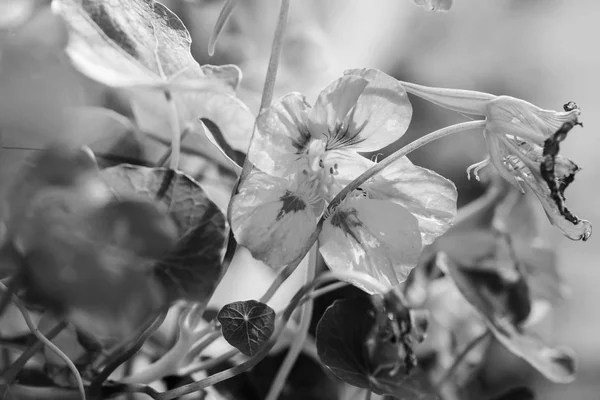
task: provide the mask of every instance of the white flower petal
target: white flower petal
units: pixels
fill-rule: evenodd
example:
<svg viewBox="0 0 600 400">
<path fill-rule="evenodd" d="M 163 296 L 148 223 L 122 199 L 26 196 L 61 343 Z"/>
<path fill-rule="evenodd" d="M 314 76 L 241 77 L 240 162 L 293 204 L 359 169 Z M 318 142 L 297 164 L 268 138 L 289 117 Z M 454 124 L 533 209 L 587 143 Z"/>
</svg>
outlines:
<svg viewBox="0 0 600 400">
<path fill-rule="evenodd" d="M 390 200 L 403 206 L 417 218 L 424 245 L 428 245 L 450 228 L 457 212 L 457 191 L 453 182 L 430 170 L 414 165 L 406 156 L 392 164 L 371 180 L 365 183 L 364 188 L 371 197 L 384 200 Z"/>
<path fill-rule="evenodd" d="M 413 267 L 417 264 L 422 248 L 417 219 L 402 206 L 388 201 L 353 198 L 342 202 L 336 210 L 326 221 L 320 236 L 320 251 L 330 269 L 342 271 L 359 271 L 367 273 L 385 285 L 391 288 L 404 281 Z M 358 282 L 351 282 L 363 289 Z"/>
<path fill-rule="evenodd" d="M 354 76 L 344 76 L 331 83 L 320 93 L 314 106 L 309 113 L 308 123 L 311 134 L 315 139 L 324 139 L 336 134 L 337 130 L 340 128 L 348 114 L 356 104 L 359 98 L 367 86 L 369 82 L 362 78 Z"/>
<path fill-rule="evenodd" d="M 357 69 L 345 71 L 346 76 L 356 76 L 366 79 L 369 83 L 359 98 L 354 109 L 349 115 L 347 136 L 352 137 L 351 146 L 354 151 L 365 152 L 376 151 L 396 141 L 406 132 L 412 117 L 412 107 L 404 87 L 395 79 L 379 70 L 373 69 Z"/>
<path fill-rule="evenodd" d="M 347 71 L 345 76 L 337 80 L 322 91 L 316 104 L 310 114 L 308 123 L 313 137 L 327 139 L 327 150 L 348 149 L 361 152 L 376 151 L 394 142 L 404 134 L 410 122 L 412 115 L 412 107 L 403 86 L 396 80 L 380 71 L 372 69 Z"/>
<path fill-rule="evenodd" d="M 240 186 L 239 191 L 232 199 L 230 207 L 230 223 L 236 239 L 241 245 L 249 249 L 254 258 L 258 259 L 275 269 L 279 269 L 289 263 L 300 254 L 309 238 L 316 229 L 316 217 L 311 206 L 305 201 L 304 197 L 289 190 L 292 186 L 288 180 L 271 176 L 255 169 Z"/>
<path fill-rule="evenodd" d="M 259 169 L 272 175 L 285 177 L 299 171 L 304 162 L 302 155 L 310 139 L 310 135 L 305 124 L 306 116 L 310 107 L 306 102 L 304 96 L 297 93 L 290 93 L 261 113 L 257 119 L 257 127 L 248 154 L 249 160 Z"/>
</svg>

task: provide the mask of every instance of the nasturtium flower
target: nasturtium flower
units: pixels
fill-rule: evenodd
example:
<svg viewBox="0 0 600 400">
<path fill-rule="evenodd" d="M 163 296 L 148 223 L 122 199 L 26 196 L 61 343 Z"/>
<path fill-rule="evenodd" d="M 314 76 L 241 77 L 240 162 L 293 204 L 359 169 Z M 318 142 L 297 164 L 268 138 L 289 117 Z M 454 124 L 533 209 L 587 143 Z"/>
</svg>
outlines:
<svg viewBox="0 0 600 400">
<path fill-rule="evenodd" d="M 247 156 L 255 167 L 241 184 L 230 205 L 229 215 L 232 229 L 238 243 L 248 248 L 254 256 L 274 268 L 281 268 L 300 256 L 309 238 L 315 234 L 318 219 L 322 216 L 326 206 L 344 186 L 376 164 L 358 153 L 376 151 L 396 141 L 405 133 L 412 115 L 412 108 L 402 87 L 397 81 L 380 71 L 366 69 L 350 71 L 324 89 L 312 108 L 299 93 L 288 94 L 259 115 L 255 134 Z M 326 219 L 319 237 L 320 251 L 330 268 L 336 270 L 356 270 L 366 272 L 391 287 L 403 281 L 416 264 L 423 245 L 429 244 L 449 228 L 456 213 L 456 190 L 452 182 L 431 171 L 414 165 L 405 157 L 366 182 L 326 215 Z"/>
<path fill-rule="evenodd" d="M 497 96 L 486 93 L 473 91 L 428 87 L 406 82 L 401 82 L 406 91 L 440 106 L 462 113 L 486 116 L 484 133 L 488 151 L 488 159 L 469 167 L 468 172 L 474 171 L 476 178 L 479 170 L 490 163 L 497 169 L 501 176 L 524 192 L 525 187 L 529 187 L 539 199 L 551 223 L 561 230 L 566 236 L 573 240 L 587 240 L 591 235 L 592 227 L 590 222 L 577 218 L 565 205 L 564 191 L 573 180 L 575 175 L 580 169 L 574 162 L 558 155 L 559 143 L 574 126 L 581 125 L 579 121 L 580 109 L 572 102 L 566 104 L 563 111 L 544 110 L 526 101 L 508 96 Z"/>
</svg>

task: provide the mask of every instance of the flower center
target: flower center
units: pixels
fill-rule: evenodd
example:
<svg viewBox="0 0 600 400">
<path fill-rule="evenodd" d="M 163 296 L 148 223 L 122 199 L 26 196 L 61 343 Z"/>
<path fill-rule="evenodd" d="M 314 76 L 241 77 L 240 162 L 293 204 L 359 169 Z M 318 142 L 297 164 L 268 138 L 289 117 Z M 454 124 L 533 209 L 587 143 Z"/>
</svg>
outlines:
<svg viewBox="0 0 600 400">
<path fill-rule="evenodd" d="M 313 184 L 314 183 L 321 197 L 329 200 L 331 193 L 331 189 L 335 181 L 335 176 L 339 174 L 338 169 L 338 164 L 327 160 L 328 152 L 326 149 L 326 141 L 321 139 L 312 140 L 307 147 L 305 155 L 307 161 L 307 165 L 303 172 Z"/>
</svg>

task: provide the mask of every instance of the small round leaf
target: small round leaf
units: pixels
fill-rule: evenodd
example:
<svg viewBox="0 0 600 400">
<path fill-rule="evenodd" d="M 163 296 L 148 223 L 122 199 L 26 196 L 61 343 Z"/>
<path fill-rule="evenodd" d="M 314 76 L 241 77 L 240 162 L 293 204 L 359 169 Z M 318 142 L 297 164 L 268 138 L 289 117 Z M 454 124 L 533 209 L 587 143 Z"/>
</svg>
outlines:
<svg viewBox="0 0 600 400">
<path fill-rule="evenodd" d="M 235 347 L 247 356 L 252 356 L 258 352 L 264 343 L 268 341 L 273 333 L 274 329 L 275 312 L 272 308 L 265 304 L 254 300 L 236 302 L 225 305 L 220 311 L 217 317 L 222 327 L 223 336 L 231 345 Z"/>
</svg>

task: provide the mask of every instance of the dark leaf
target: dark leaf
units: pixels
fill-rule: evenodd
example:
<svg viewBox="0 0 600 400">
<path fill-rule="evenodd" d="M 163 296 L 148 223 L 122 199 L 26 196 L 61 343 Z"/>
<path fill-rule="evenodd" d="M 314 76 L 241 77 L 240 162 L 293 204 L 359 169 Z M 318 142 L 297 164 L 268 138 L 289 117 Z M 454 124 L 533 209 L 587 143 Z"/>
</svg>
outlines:
<svg viewBox="0 0 600 400">
<path fill-rule="evenodd" d="M 265 304 L 254 300 L 236 302 L 225 305 L 220 311 L 217 317 L 222 327 L 223 336 L 230 344 L 238 349 L 245 355 L 251 356 L 257 353 L 260 349 L 270 338 L 274 330 L 274 326 L 275 314 L 274 310 Z"/>
<path fill-rule="evenodd" d="M 403 399 L 437 399 L 431 390 L 423 373 L 417 369 L 409 373 L 412 366 L 406 365 L 406 352 L 389 338 L 378 336 L 380 343 L 366 343 L 372 336 L 373 329 L 377 324 L 377 310 L 370 299 L 361 297 L 335 301 L 327 310 L 323 316 L 317 328 L 317 348 L 320 359 L 337 377 L 349 384 L 371 390 L 378 394 L 388 394 Z M 378 348 L 375 352 L 370 352 L 368 348 Z"/>
<path fill-rule="evenodd" d="M 212 142 L 217 144 L 221 149 L 227 157 L 234 161 L 234 163 L 240 166 L 243 164 L 245 156 L 242 152 L 236 150 L 230 146 L 223 134 L 217 125 L 212 121 L 206 118 L 200 118 L 205 127 L 205 132 L 209 137 Z"/>
<path fill-rule="evenodd" d="M 136 200 L 114 201 L 86 215 L 63 216 L 59 219 L 45 220 L 47 224 L 25 254 L 25 274 L 28 297 L 31 301 L 53 307 L 56 311 L 68 313 L 69 319 L 81 329 L 101 337 L 124 337 L 135 331 L 144 321 L 155 316 L 166 302 L 166 295 L 153 273 L 152 265 L 155 258 L 168 252 L 173 246 L 176 236 L 176 229 L 172 221 L 157 210 L 152 203 Z"/>
<path fill-rule="evenodd" d="M 175 250 L 155 264 L 155 272 L 159 280 L 166 288 L 170 300 L 184 299 L 205 304 L 211 296 L 224 272 L 221 261 L 225 243 L 225 217 L 219 209 L 208 197 L 196 181 L 183 173 L 163 168 L 152 168 L 122 165 L 101 171 L 101 176 L 117 198 L 134 196 L 152 201 L 160 197 L 159 201 L 168 211 L 168 215 L 177 223 L 178 237 Z"/>
<path fill-rule="evenodd" d="M 293 367 L 281 393 L 278 400 L 336 400 L 340 398 L 338 383 L 331 379 L 319 362 L 302 352 Z M 215 389 L 227 400 L 264 400 L 267 395 L 275 377 L 283 362 L 287 352 L 283 351 L 265 357 L 262 361 L 250 370 L 225 381 L 215 385 Z M 207 371 L 211 375 L 231 366 L 230 361 Z"/>
<path fill-rule="evenodd" d="M 489 328 L 497 339 L 511 352 L 527 361 L 547 378 L 558 383 L 568 383 L 574 379 L 575 365 L 571 350 L 561 348 L 551 348 L 542 343 L 540 339 L 531 334 L 525 333 L 515 322 L 514 309 L 506 299 L 511 297 L 506 286 L 497 291 L 490 287 L 489 281 L 485 282 L 479 279 L 452 259 L 446 253 L 439 253 L 436 260 L 440 268 L 448 273 L 466 299 L 477 309 Z"/>
<path fill-rule="evenodd" d="M 517 324 L 524 322 L 531 310 L 531 301 L 528 284 L 513 248 L 508 236 L 488 230 L 474 230 L 452 235 L 446 239 L 442 250 L 451 259 L 461 267 L 464 274 L 468 274 L 470 279 L 476 286 L 484 300 L 482 304 L 490 314 L 502 306 L 502 314 Z"/>
<path fill-rule="evenodd" d="M 526 387 L 518 387 L 509 390 L 497 397 L 492 400 L 535 400 L 535 394 L 530 388 Z"/>
</svg>

